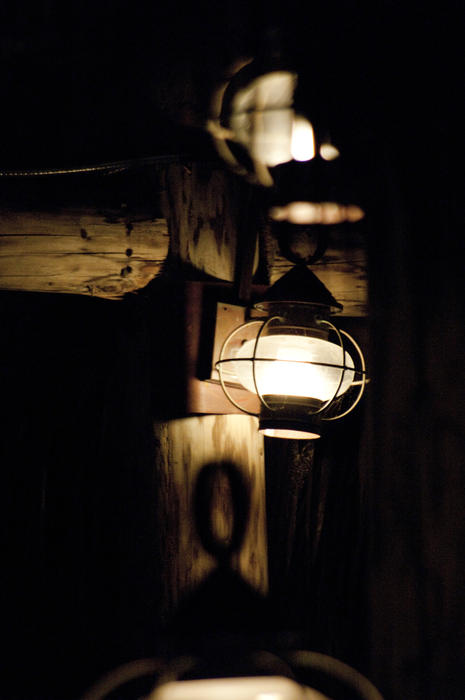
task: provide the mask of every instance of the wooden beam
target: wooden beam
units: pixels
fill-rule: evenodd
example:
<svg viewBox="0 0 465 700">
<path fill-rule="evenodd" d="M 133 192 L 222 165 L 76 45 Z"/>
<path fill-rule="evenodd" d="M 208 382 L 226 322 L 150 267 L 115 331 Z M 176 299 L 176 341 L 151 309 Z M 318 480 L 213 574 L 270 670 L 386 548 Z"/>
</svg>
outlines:
<svg viewBox="0 0 465 700">
<path fill-rule="evenodd" d="M 60 210 L 10 211 L 0 211 L 0 289 L 83 294 L 109 298 L 118 298 L 127 293 L 143 287 L 160 272 L 168 254 L 169 239 L 166 221 L 161 218 L 156 218 L 148 211 L 132 216 L 122 209 L 102 212 L 95 208 L 83 206 Z"/>
<path fill-rule="evenodd" d="M 167 225 L 160 208 L 160 165 L 129 167 L 99 172 L 66 173 L 38 176 L 3 177 L 0 195 L 0 290 L 71 293 L 115 299 L 144 286 L 162 269 L 168 254 L 169 240 Z"/>
<path fill-rule="evenodd" d="M 247 199 L 242 183 L 216 163 L 187 162 L 164 166 L 164 171 L 138 177 L 133 173 L 121 173 L 97 177 L 83 175 L 76 181 L 60 175 L 48 180 L 9 182 L 0 202 L 0 289 L 82 294 L 117 299 L 127 293 L 144 287 L 163 271 L 182 277 L 187 269 L 194 278 L 205 277 L 232 282 L 235 276 L 238 229 L 241 225 Z M 256 269 L 258 262 L 258 246 L 254 245 L 255 253 L 253 263 Z"/>
<path fill-rule="evenodd" d="M 5 182 L 0 203 L 0 289 L 81 294 L 115 299 L 144 287 L 162 272 L 175 277 L 207 278 L 232 282 L 240 277 L 242 261 L 238 246 L 243 239 L 251 205 L 248 190 L 239 179 L 216 163 L 187 162 L 164 165 L 161 171 L 151 170 L 93 176 L 83 175 L 71 181 L 66 176 L 46 180 Z M 326 254 L 311 268 L 344 307 L 343 316 L 368 316 L 367 268 L 364 236 L 355 231 L 332 232 Z M 280 252 L 276 239 L 266 230 L 260 230 L 263 255 L 261 270 L 272 284 L 293 265 Z M 251 249 L 251 271 L 256 272 L 259 261 L 258 245 L 254 244 L 255 255 Z M 266 225 L 258 221 L 257 228 L 266 229 Z"/>
</svg>

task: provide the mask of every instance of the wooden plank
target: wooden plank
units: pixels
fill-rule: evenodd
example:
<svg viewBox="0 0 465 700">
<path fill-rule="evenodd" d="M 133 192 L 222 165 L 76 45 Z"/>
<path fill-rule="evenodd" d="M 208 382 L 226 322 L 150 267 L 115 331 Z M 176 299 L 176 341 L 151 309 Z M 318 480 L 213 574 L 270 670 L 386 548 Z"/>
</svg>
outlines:
<svg viewBox="0 0 465 700">
<path fill-rule="evenodd" d="M 123 208 L 117 209 L 111 209 L 105 208 L 99 211 L 97 207 L 92 208 L 84 206 L 57 207 L 55 211 L 51 209 L 43 210 L 39 209 L 25 210 L 2 210 L 0 220 L 0 231 L 2 235 L 20 235 L 25 232 L 29 235 L 52 235 L 55 230 L 61 235 L 76 236 L 76 227 L 84 239 L 90 241 L 93 235 L 104 232 L 113 233 L 119 232 L 122 224 L 125 228 L 128 236 L 134 235 L 134 224 L 150 223 L 153 227 L 161 226 L 162 231 L 166 230 L 166 225 L 162 219 L 156 219 L 151 211 L 141 212 L 135 215 L 125 213 Z"/>
<path fill-rule="evenodd" d="M 195 588 L 213 568 L 214 560 L 203 549 L 196 531 L 192 510 L 192 499 L 197 475 L 204 464 L 225 460 L 232 461 L 242 473 L 249 485 L 251 498 L 250 519 L 243 546 L 239 553 L 234 556 L 233 566 L 255 588 L 265 593 L 268 585 L 266 545 L 266 523 L 263 438 L 257 429 L 257 419 L 244 415 L 211 415 L 155 423 L 154 430 L 157 447 L 155 465 L 160 492 L 157 514 L 159 521 L 160 547 L 163 570 L 163 604 L 162 617 L 169 617 L 175 610 L 182 597 Z M 220 531 L 230 517 L 231 504 L 221 499 L 213 505 L 213 526 Z"/>
<path fill-rule="evenodd" d="M 143 287 L 164 269 L 178 275 L 179 268 L 189 269 L 195 278 L 207 276 L 220 280 L 233 281 L 236 265 L 237 232 L 248 212 L 248 192 L 242 183 L 215 163 L 194 162 L 166 166 L 162 176 L 165 191 L 162 200 L 167 221 L 160 217 L 160 190 L 150 189 L 150 178 L 142 183 L 145 188 L 140 195 L 137 181 L 128 174 L 90 181 L 80 178 L 74 192 L 69 181 L 59 180 L 56 193 L 50 181 L 11 183 L 2 203 L 0 213 L 0 289 L 89 294 L 115 299 L 126 293 Z M 258 245 L 255 245 L 254 268 L 258 266 Z M 24 203 L 28 198 L 36 204 L 27 210 Z M 112 182 L 117 190 L 113 196 L 111 189 Z"/>
<path fill-rule="evenodd" d="M 108 298 L 118 298 L 129 292 L 145 287 L 151 279 L 160 272 L 168 254 L 169 238 L 166 221 L 140 212 L 136 217 L 125 216 L 121 211 L 108 211 L 101 213 L 94 209 L 74 207 L 60 211 L 3 211 L 0 215 L 0 289 L 86 294 Z"/>
<path fill-rule="evenodd" d="M 220 384 L 209 381 L 201 381 L 195 378 L 191 378 L 188 384 L 187 408 L 189 413 L 196 414 L 216 413 L 217 414 L 243 414 L 240 410 L 234 406 L 226 396 Z M 228 391 L 235 400 L 245 410 L 258 415 L 260 408 L 260 404 L 257 396 L 246 391 L 233 387 L 228 387 Z"/>
</svg>

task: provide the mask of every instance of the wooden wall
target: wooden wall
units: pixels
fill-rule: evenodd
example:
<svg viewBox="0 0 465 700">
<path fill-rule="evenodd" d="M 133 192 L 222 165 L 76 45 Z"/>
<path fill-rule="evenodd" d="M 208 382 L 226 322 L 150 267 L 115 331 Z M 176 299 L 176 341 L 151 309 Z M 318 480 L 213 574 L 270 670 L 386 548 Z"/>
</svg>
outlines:
<svg viewBox="0 0 465 700">
<path fill-rule="evenodd" d="M 269 498 L 280 503 L 269 511 L 270 532 L 279 532 L 271 547 L 270 585 L 292 623 L 296 618 L 308 643 L 357 661 L 389 700 L 462 700 L 464 692 L 464 440 L 463 361 L 465 304 L 463 290 L 463 108 L 460 101 L 463 78 L 463 8 L 451 1 L 431 8 L 419 3 L 365 3 L 337 8 L 325 3 L 308 6 L 309 17 L 298 26 L 286 15 L 287 42 L 294 45 L 311 89 L 314 68 L 325 70 L 336 107 L 346 104 L 348 136 L 377 132 L 384 147 L 371 153 L 381 180 L 368 258 L 371 293 L 373 378 L 364 414 L 372 439 L 361 443 L 358 467 L 353 467 L 358 447 L 334 433 L 324 460 L 311 462 L 305 446 L 269 447 Z M 120 308 L 107 301 L 1 293 L 2 528 L 4 549 L 2 586 L 3 696 L 10 698 L 61 698 L 74 695 L 106 668 L 151 651 L 158 631 L 156 623 L 163 585 L 152 505 L 157 495 L 153 430 L 147 384 L 149 348 L 144 301 L 126 300 Z M 181 114 L 181 121 L 198 124 L 209 95 L 204 66 L 217 77 L 233 56 L 229 25 L 213 6 L 210 26 L 221 31 L 203 32 L 209 8 L 190 8 L 187 19 L 196 19 L 195 32 L 187 21 L 180 36 L 168 30 L 155 42 L 154 25 L 161 21 L 165 6 L 152 4 L 153 12 L 131 15 L 129 32 L 126 3 L 118 3 L 117 31 L 113 33 L 106 8 L 74 7 L 71 23 L 68 6 L 51 18 L 52 2 L 13 4 L 1 26 L 6 127 L 2 163 L 18 168 L 154 153 L 152 147 L 183 150 L 187 142 L 161 120 L 156 130 L 152 113 Z M 229 3 L 227 10 L 243 48 L 248 49 L 262 16 L 258 8 L 240 5 L 247 19 Z M 119 240 L 115 268 L 119 284 L 131 282 L 126 242 L 127 229 L 117 221 Z M 81 236 L 79 220 L 73 221 L 73 243 L 91 252 L 92 244 Z M 170 28 L 178 26 L 177 3 L 167 9 Z M 26 211 L 39 201 L 22 192 L 20 198 Z M 126 201 L 116 187 L 116 211 Z M 174 252 L 196 250 L 177 241 Z M 349 267 L 364 276 L 355 257 Z M 212 236 L 221 254 L 224 240 Z M 355 304 L 367 303 L 356 291 Z"/>
</svg>

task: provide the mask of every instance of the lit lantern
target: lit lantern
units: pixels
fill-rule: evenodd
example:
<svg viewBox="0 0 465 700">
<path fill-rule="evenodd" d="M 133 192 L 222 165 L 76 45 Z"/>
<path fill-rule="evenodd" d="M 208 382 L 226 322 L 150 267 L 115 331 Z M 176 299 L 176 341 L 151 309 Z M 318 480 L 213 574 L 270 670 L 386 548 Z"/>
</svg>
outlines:
<svg viewBox="0 0 465 700">
<path fill-rule="evenodd" d="M 258 61 L 250 61 L 231 77 L 213 96 L 211 115 L 207 125 L 220 155 L 237 173 L 244 176 L 253 183 L 269 187 L 274 183 L 269 169 L 292 160 L 305 161 L 315 157 L 315 140 L 312 123 L 294 110 L 294 95 L 297 84 L 297 74 L 281 66 L 264 66 Z"/>
<path fill-rule="evenodd" d="M 309 688 L 306 695 L 304 688 L 291 679 L 277 676 L 251 676 L 253 677 L 213 678 L 195 680 L 173 681 L 163 684 L 156 688 L 149 700 L 298 700 L 320 700 L 325 697 L 318 692 Z"/>
<path fill-rule="evenodd" d="M 212 103 L 212 115 L 206 124 L 218 153 L 231 169 L 251 182 L 269 187 L 273 184 L 269 168 L 291 160 L 291 144 L 294 113 L 292 106 L 296 77 L 294 73 L 283 70 L 278 70 L 250 76 L 251 65 L 247 64 L 215 93 Z"/>
<path fill-rule="evenodd" d="M 359 700 L 384 700 L 379 692 L 369 680 L 353 668 L 329 656 L 320 653 L 296 650 L 278 656 L 267 652 L 256 652 L 251 655 L 259 661 L 257 665 L 274 667 L 290 675 L 257 675 L 225 677 L 199 677 L 196 672 L 194 659 L 179 659 L 172 669 L 158 682 L 147 700 L 329 700 L 334 697 L 341 698 L 349 697 Z M 187 675 L 187 679 L 179 680 L 179 675 Z M 327 688 L 332 689 L 330 698 L 326 693 Z M 188 678 L 193 670 L 194 678 Z M 322 692 L 321 685 L 326 692 Z"/>
<path fill-rule="evenodd" d="M 286 286 L 292 288 L 293 284 L 318 283 L 325 293 L 318 301 L 297 301 L 290 299 L 269 299 L 255 305 L 254 310 L 263 316 L 253 319 L 233 330 L 225 340 L 216 366 L 223 389 L 231 402 L 239 409 L 248 412 L 231 395 L 230 386 L 238 385 L 257 395 L 260 401 L 259 428 L 265 435 L 273 437 L 312 439 L 320 436 L 322 422 L 335 420 L 348 414 L 360 400 L 366 384 L 365 361 L 360 347 L 348 333 L 337 328 L 330 320 L 331 313 L 337 303 L 314 275 L 304 266 L 297 266 L 286 275 L 287 279 L 274 287 L 272 296 L 278 294 Z"/>
<path fill-rule="evenodd" d="M 269 214 L 274 221 L 295 224 L 335 224 L 359 222 L 365 215 L 364 206 L 360 201 L 360 194 L 354 188 L 353 165 L 346 162 L 348 149 L 333 141 L 328 126 L 329 119 L 323 106 L 320 92 L 304 106 L 296 104 L 298 75 L 278 62 L 255 59 L 245 64 L 215 92 L 207 125 L 218 153 L 233 170 L 253 183 L 274 189 Z"/>
<path fill-rule="evenodd" d="M 236 141 L 248 149 L 253 160 L 271 167 L 289 161 L 292 157 L 291 150 L 294 115 L 292 105 L 296 76 L 288 71 L 274 71 L 258 77 L 234 93 L 231 106 L 230 125 Z"/>
</svg>

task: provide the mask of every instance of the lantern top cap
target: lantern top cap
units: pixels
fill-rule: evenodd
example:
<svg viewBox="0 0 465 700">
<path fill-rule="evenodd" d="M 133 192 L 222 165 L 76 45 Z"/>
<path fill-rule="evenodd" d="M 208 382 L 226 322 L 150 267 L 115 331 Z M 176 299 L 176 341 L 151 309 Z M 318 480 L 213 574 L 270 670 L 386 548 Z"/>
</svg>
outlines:
<svg viewBox="0 0 465 700">
<path fill-rule="evenodd" d="M 302 303 L 325 307 L 332 313 L 343 310 L 343 306 L 335 299 L 327 288 L 307 266 L 298 264 L 296 265 L 272 285 L 263 296 L 256 304 L 256 308 L 262 308 L 267 306 L 268 302 L 285 302 Z"/>
</svg>

